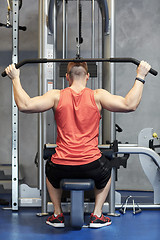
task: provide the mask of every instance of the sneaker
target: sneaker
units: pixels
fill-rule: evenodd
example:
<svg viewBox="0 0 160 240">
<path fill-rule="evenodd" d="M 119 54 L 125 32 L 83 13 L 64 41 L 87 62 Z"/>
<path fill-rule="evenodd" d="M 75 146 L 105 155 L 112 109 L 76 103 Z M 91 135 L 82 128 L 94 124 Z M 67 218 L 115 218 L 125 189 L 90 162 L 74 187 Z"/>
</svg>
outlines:
<svg viewBox="0 0 160 240">
<path fill-rule="evenodd" d="M 62 212 L 61 214 L 60 214 L 55 217 L 54 214 L 49 217 L 46 222 L 48 224 L 54 227 L 60 228 L 65 226 L 64 223 L 64 216 Z"/>
<path fill-rule="evenodd" d="M 110 218 L 109 217 L 105 217 L 102 213 L 101 217 L 99 217 L 95 215 L 93 215 L 93 212 L 90 217 L 90 222 L 89 227 L 92 228 L 98 228 L 110 225 L 112 223 Z"/>
</svg>

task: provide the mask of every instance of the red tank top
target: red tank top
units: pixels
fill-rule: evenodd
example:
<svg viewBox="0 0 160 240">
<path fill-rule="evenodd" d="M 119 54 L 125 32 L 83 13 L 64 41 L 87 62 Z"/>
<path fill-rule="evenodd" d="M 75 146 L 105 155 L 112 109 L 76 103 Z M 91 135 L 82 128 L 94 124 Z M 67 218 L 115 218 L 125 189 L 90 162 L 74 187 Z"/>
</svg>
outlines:
<svg viewBox="0 0 160 240">
<path fill-rule="evenodd" d="M 101 153 L 98 147 L 99 123 L 101 117 L 94 98 L 94 91 L 88 88 L 84 88 L 80 93 L 77 93 L 69 87 L 60 91 L 60 99 L 57 108 L 55 112 L 55 118 L 57 125 L 57 138 L 56 145 L 57 143 L 56 152 L 51 158 L 52 162 L 56 164 L 67 165 L 78 165 L 87 164 L 93 162 L 101 157 Z"/>
</svg>

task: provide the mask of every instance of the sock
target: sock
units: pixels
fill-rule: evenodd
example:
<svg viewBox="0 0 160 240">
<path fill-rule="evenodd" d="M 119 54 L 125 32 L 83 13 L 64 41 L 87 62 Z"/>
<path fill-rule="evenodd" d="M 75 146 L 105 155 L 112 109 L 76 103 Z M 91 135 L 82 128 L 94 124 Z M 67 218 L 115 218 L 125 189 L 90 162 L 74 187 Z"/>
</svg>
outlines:
<svg viewBox="0 0 160 240">
<path fill-rule="evenodd" d="M 93 214 L 96 215 L 99 219 L 102 215 L 103 214 L 98 215 L 100 214 Z"/>
</svg>

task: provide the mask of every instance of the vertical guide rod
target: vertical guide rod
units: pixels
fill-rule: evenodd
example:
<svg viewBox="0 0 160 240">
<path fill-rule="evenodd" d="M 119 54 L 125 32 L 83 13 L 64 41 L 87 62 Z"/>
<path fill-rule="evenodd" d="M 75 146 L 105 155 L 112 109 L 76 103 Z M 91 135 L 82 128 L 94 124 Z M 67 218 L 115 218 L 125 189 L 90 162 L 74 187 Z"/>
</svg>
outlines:
<svg viewBox="0 0 160 240">
<path fill-rule="evenodd" d="M 116 172 L 116 168 L 113 167 L 112 169 L 111 178 L 111 183 L 110 198 L 110 202 L 109 206 L 110 208 L 110 212 L 109 214 L 113 216 L 119 216 L 119 214 L 116 214 L 115 211 L 115 188 Z M 115 0 L 111 0 L 111 37 L 111 58 L 115 57 Z M 111 90 L 111 94 L 115 94 L 115 65 L 116 64 L 112 63 L 110 65 Z M 116 139 L 115 128 L 115 113 L 111 113 L 111 142 L 112 142 Z"/>
<path fill-rule="evenodd" d="M 68 58 L 68 53 L 67 55 L 68 47 L 68 0 L 66 0 L 66 19 L 65 17 L 66 21 L 65 23 L 66 25 L 66 58 Z"/>
<path fill-rule="evenodd" d="M 39 146 L 40 154 L 41 160 L 40 158 L 41 166 L 42 166 L 41 169 L 40 175 L 42 179 L 41 193 L 42 203 L 42 215 L 45 215 L 47 211 L 46 202 L 47 195 L 46 192 L 45 170 L 45 163 L 43 160 L 43 147 L 45 142 L 46 144 L 46 113 L 41 113 L 40 116 L 41 121 L 40 119 L 41 126 L 40 124 L 39 141 Z M 41 0 L 41 10 L 40 8 L 42 15 L 41 14 L 40 25 L 41 41 L 40 52 L 43 58 L 47 56 L 47 48 L 44 46 L 47 46 L 47 29 L 46 25 L 47 5 L 47 1 L 43 0 Z M 39 76 L 40 80 L 41 88 L 41 94 L 44 94 L 47 90 L 47 86 L 45 77 L 46 75 L 46 64 L 42 64 L 41 67 L 41 75 Z"/>
<path fill-rule="evenodd" d="M 54 1 L 53 14 L 53 58 L 56 59 L 57 57 L 57 1 Z M 55 61 L 53 64 L 53 89 L 56 89 L 57 87 L 57 64 Z M 47 30 L 47 23 L 45 23 L 45 26 Z M 54 130 L 54 138 L 55 136 L 55 128 Z M 47 38 L 47 34 L 46 32 L 46 36 Z M 46 43 L 47 45 L 47 42 Z"/>
<path fill-rule="evenodd" d="M 54 1 L 53 12 L 53 58 L 56 59 L 57 57 L 57 1 Z M 53 89 L 56 89 L 57 87 L 57 64 L 55 61 L 53 64 Z M 54 121 L 53 130 L 53 141 L 55 144 L 56 140 L 56 125 Z M 46 27 L 47 29 L 47 24 Z M 45 141 L 44 143 L 46 143 Z"/>
<path fill-rule="evenodd" d="M 95 0 L 92 0 L 92 9 L 91 16 L 92 20 L 91 23 L 92 21 L 91 32 L 92 30 L 91 35 L 91 57 L 94 58 L 95 58 Z M 92 79 L 91 84 L 91 88 L 94 89 L 95 89 L 95 81 L 96 80 Z"/>
<path fill-rule="evenodd" d="M 101 24 L 103 24 L 103 15 L 100 21 L 100 17 L 102 14 L 100 13 L 100 9 L 98 4 L 98 28 L 97 32 L 98 36 L 98 58 L 102 58 L 102 46 L 104 41 L 102 40 L 103 38 L 102 28 Z M 98 84 L 96 83 L 97 84 L 95 88 L 102 88 L 102 80 L 103 82 L 102 73 L 102 63 L 99 62 L 97 66 L 98 77 L 97 82 L 98 80 Z M 102 144 L 103 140 L 103 131 L 102 129 L 103 121 L 102 118 L 100 122 L 99 133 L 99 141 L 98 139 L 99 144 Z"/>
<path fill-rule="evenodd" d="M 42 134 L 42 113 L 39 113 L 38 116 L 38 152 L 39 156 L 38 173 L 38 185 L 40 192 L 42 189 L 42 170 L 43 152 Z M 42 58 L 42 25 L 41 20 L 42 22 L 42 0 L 39 0 L 39 34 L 38 38 L 39 40 L 39 44 L 38 48 L 39 58 Z M 39 64 L 38 69 L 38 92 L 39 96 L 42 95 L 42 78 L 41 80 L 42 73 L 42 64 Z"/>
<path fill-rule="evenodd" d="M 80 31 L 79 27 L 80 21 L 79 16 L 80 18 L 79 12 L 80 8 L 79 10 L 80 6 L 79 7 L 80 3 L 80 0 L 77 0 L 77 57 L 81 56 L 80 55 L 80 38 L 79 40 L 80 35 Z"/>
<path fill-rule="evenodd" d="M 44 145 L 47 141 L 46 140 L 46 126 L 47 128 L 46 120 L 47 116 L 46 113 L 40 113 L 39 116 L 39 140 L 38 138 L 39 144 L 39 180 L 40 184 L 39 185 L 41 193 L 41 213 L 36 214 L 39 216 L 43 216 L 48 214 L 47 211 L 47 190 L 46 185 L 45 166 L 45 162 L 43 159 L 43 149 Z M 48 37 L 50 33 L 48 31 L 46 19 L 48 7 L 47 2 L 48 1 L 43 0 L 39 0 L 39 54 L 41 58 L 46 58 L 47 56 L 47 51 Z M 47 81 L 46 77 L 47 69 L 46 64 L 40 64 L 39 71 L 39 94 L 41 95 L 47 92 Z M 53 58 L 55 59 L 57 56 L 57 51 L 56 53 L 57 45 L 57 1 L 54 1 L 53 14 L 53 22 L 54 20 L 53 27 Z M 57 77 L 56 70 L 56 64 L 54 61 L 53 66 L 53 88 L 56 88 Z M 53 130 L 53 141 L 55 141 L 56 137 L 56 127 L 54 123 Z"/>
<path fill-rule="evenodd" d="M 67 29 L 66 22 L 66 0 L 63 0 L 63 59 L 67 58 L 66 57 L 66 27 Z M 63 78 L 63 90 L 65 87 L 65 78 Z"/>
<path fill-rule="evenodd" d="M 91 49 L 92 54 L 92 58 L 96 57 L 95 56 L 95 0 L 92 0 L 92 29 L 91 27 L 92 31 L 91 35 L 92 39 L 91 38 L 92 45 L 92 51 Z"/>
<path fill-rule="evenodd" d="M 111 0 L 111 53 L 110 57 L 113 58 L 115 57 L 115 0 Z M 115 63 L 110 63 L 111 75 L 111 94 L 115 95 Z M 111 142 L 112 142 L 116 139 L 115 130 L 115 113 L 111 113 Z"/>
<path fill-rule="evenodd" d="M 19 175 L 18 177 L 19 169 L 19 126 L 18 109 L 15 103 L 14 99 L 13 88 L 12 89 L 12 210 L 18 210 L 19 204 L 18 205 L 19 191 L 18 192 L 19 184 Z M 13 27 L 12 32 L 13 30 L 12 37 L 12 61 L 13 63 L 17 63 L 18 61 L 18 37 L 19 15 L 19 0 L 14 0 L 12 1 L 13 17 Z"/>
</svg>

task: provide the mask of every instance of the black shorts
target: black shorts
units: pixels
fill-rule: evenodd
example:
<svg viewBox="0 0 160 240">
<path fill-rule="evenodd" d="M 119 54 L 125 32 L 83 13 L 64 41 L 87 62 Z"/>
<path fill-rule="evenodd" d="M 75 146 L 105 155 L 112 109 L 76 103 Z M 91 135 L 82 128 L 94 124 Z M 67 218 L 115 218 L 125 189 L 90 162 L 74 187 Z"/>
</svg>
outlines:
<svg viewBox="0 0 160 240">
<path fill-rule="evenodd" d="M 46 176 L 54 188 L 60 188 L 60 181 L 65 178 L 76 179 L 92 179 L 95 181 L 95 185 L 97 189 L 101 189 L 105 187 L 110 178 L 111 174 L 111 170 L 109 162 L 109 160 L 102 154 L 101 158 L 91 163 L 83 165 L 75 166 L 61 165 L 55 164 L 48 160 L 46 164 Z"/>
</svg>

